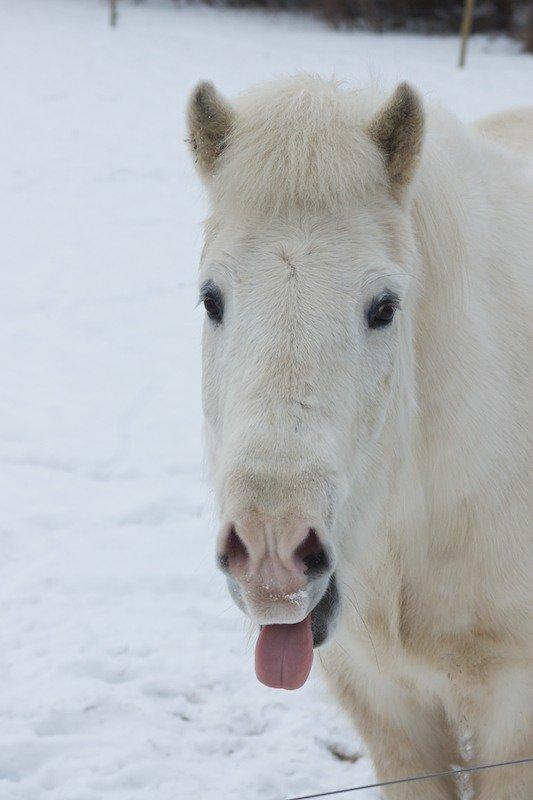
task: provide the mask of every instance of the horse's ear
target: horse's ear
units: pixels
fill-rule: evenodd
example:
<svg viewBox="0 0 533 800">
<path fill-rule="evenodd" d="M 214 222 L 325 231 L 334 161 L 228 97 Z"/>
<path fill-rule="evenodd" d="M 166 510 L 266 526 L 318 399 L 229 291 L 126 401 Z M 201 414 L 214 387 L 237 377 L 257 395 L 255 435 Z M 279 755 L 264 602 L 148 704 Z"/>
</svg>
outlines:
<svg viewBox="0 0 533 800">
<path fill-rule="evenodd" d="M 199 171 L 204 179 L 209 179 L 214 173 L 217 160 L 224 148 L 234 120 L 234 111 L 224 98 L 220 95 L 212 84 L 208 82 L 201 82 L 194 89 L 189 100 L 187 112 L 189 133 L 189 142 Z"/>
<path fill-rule="evenodd" d="M 369 125 L 368 133 L 383 154 L 392 192 L 399 199 L 414 176 L 421 152 L 424 132 L 424 112 L 422 102 L 415 90 L 407 83 L 400 83 L 388 101 L 378 112 Z"/>
</svg>

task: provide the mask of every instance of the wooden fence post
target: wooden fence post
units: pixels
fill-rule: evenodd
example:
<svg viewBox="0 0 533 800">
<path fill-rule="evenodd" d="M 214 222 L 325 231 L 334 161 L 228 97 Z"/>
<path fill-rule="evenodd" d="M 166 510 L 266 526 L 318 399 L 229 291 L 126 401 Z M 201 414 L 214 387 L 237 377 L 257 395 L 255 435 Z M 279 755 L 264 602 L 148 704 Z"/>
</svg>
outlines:
<svg viewBox="0 0 533 800">
<path fill-rule="evenodd" d="M 117 23 L 117 19 L 118 15 L 117 10 L 117 0 L 109 0 L 109 23 L 111 27 L 115 27 Z"/>
<path fill-rule="evenodd" d="M 460 54 L 459 59 L 459 67 L 464 67 L 466 60 L 466 55 L 468 39 L 471 31 L 474 5 L 474 0 L 464 0 L 463 10 L 461 24 L 461 30 L 460 34 L 461 38 Z"/>
</svg>

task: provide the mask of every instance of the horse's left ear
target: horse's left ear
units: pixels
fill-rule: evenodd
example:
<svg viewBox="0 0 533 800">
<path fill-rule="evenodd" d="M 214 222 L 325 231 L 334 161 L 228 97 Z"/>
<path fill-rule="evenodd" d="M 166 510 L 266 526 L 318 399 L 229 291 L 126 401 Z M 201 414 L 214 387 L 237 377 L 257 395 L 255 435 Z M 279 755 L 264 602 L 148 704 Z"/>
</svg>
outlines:
<svg viewBox="0 0 533 800">
<path fill-rule="evenodd" d="M 407 83 L 400 83 L 391 98 L 378 112 L 368 126 L 368 133 L 383 154 L 392 192 L 396 198 L 400 199 L 404 189 L 408 186 L 414 176 L 421 152 L 424 132 L 424 112 L 422 102 L 416 91 Z"/>
</svg>

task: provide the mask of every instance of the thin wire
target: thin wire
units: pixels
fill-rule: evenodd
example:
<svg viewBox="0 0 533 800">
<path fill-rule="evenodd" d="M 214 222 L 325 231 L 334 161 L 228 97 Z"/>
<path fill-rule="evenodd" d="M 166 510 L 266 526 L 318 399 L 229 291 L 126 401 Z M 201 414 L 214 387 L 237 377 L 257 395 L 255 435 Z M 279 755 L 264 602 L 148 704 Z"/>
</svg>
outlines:
<svg viewBox="0 0 533 800">
<path fill-rule="evenodd" d="M 302 796 L 287 798 L 287 800 L 310 800 L 357 791 L 399 784 L 421 780 L 438 778 L 457 774 L 478 771 L 498 767 L 528 763 L 533 762 L 533 757 L 523 759 L 496 763 L 471 767 L 459 768 L 447 771 L 437 772 L 388 781 L 349 788 Z"/>
</svg>

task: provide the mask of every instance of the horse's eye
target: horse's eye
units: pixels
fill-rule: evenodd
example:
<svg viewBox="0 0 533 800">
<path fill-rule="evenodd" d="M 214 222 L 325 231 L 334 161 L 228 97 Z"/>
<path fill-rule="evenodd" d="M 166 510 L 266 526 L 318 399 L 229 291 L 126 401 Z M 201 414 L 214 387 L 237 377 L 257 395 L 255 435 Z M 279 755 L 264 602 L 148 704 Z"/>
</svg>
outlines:
<svg viewBox="0 0 533 800">
<path fill-rule="evenodd" d="M 367 317 L 369 328 L 377 328 L 386 326 L 392 322 L 396 311 L 399 306 L 398 298 L 391 296 L 387 296 L 375 301 L 374 302 L 368 312 Z"/>
<path fill-rule="evenodd" d="M 208 317 L 216 322 L 222 322 L 223 311 L 222 304 L 218 299 L 211 295 L 206 295 L 203 300 L 203 303 L 208 316 Z"/>
</svg>

